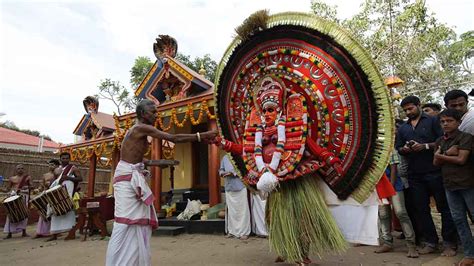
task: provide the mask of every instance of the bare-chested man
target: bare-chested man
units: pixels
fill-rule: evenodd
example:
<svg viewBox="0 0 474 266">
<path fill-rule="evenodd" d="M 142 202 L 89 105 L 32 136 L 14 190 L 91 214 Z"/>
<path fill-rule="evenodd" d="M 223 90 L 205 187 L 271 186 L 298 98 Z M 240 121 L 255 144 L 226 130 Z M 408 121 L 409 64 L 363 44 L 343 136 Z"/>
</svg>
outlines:
<svg viewBox="0 0 474 266">
<path fill-rule="evenodd" d="M 39 190 L 42 191 L 47 190 L 50 186 L 52 182 L 53 182 L 55 178 L 54 174 L 54 170 L 60 166 L 60 164 L 59 160 L 56 159 L 52 159 L 48 161 L 48 172 L 44 174 L 40 184 Z"/>
<path fill-rule="evenodd" d="M 55 176 L 54 172 L 60 165 L 60 164 L 59 160 L 53 159 L 52 159 L 48 161 L 49 172 L 48 170 L 48 172 L 44 174 L 39 187 L 39 191 L 41 192 L 46 190 L 50 187 L 51 183 L 55 180 Z M 51 225 L 49 220 L 44 218 L 43 216 L 39 215 L 39 217 L 37 225 L 36 236 L 32 238 L 39 238 L 47 236 L 49 236 L 50 232 L 50 227 Z"/>
<path fill-rule="evenodd" d="M 151 255 L 149 245 L 152 229 L 157 227 L 156 213 L 153 204 L 154 197 L 143 175 L 145 165 L 154 165 L 150 161 L 144 162 L 143 159 L 149 144 L 147 140 L 148 136 L 155 138 L 168 140 L 175 143 L 195 141 L 210 140 L 216 136 L 217 132 L 213 131 L 193 134 L 170 134 L 156 129 L 153 125 L 157 116 L 156 104 L 149 100 L 143 100 L 137 105 L 136 112 L 138 121 L 127 133 L 122 143 L 121 150 L 121 160 L 116 168 L 114 176 L 115 220 L 112 235 L 108 247 L 106 259 L 106 265 L 151 265 Z"/>
<path fill-rule="evenodd" d="M 24 167 L 21 163 L 16 166 L 16 175 L 9 178 L 9 185 L 8 187 L 11 192 L 10 194 L 11 196 L 20 194 L 24 196 L 26 206 L 29 200 L 30 186 L 30 176 L 25 173 Z M 5 222 L 4 231 L 7 235 L 5 239 L 11 238 L 13 233 L 17 233 L 22 232 L 22 237 L 28 236 L 26 233 L 26 229 L 28 218 L 24 219 L 24 220 L 17 223 L 12 223 L 7 215 L 6 224 Z"/>
</svg>

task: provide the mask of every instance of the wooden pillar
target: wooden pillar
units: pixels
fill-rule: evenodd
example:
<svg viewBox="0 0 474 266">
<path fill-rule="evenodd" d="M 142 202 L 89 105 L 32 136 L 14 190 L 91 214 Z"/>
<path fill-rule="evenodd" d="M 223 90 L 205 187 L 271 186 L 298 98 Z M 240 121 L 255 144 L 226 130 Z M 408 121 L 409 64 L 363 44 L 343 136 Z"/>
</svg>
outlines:
<svg viewBox="0 0 474 266">
<path fill-rule="evenodd" d="M 156 210 L 161 210 L 161 203 L 162 181 L 162 171 L 161 167 L 153 167 L 151 168 L 152 176 L 151 185 L 153 193 L 155 197 L 154 205 Z M 162 155 L 162 140 L 160 139 L 154 139 L 152 140 L 151 149 L 151 159 L 153 160 L 157 160 L 161 159 Z"/>
<path fill-rule="evenodd" d="M 113 195 L 113 180 L 115 172 L 116 167 L 120 159 L 120 150 L 116 149 L 115 149 L 112 154 L 111 161 L 112 159 L 111 166 L 111 173 L 108 191 L 108 195 Z"/>
<path fill-rule="evenodd" d="M 208 172 L 209 176 L 208 181 L 209 179 L 209 202 L 210 206 L 214 206 L 220 202 L 220 179 L 218 175 L 219 165 L 219 153 L 217 145 L 208 145 L 209 152 L 208 153 L 208 167 L 209 171 Z M 217 130 L 217 125 L 215 120 L 208 120 L 208 130 Z"/>
<path fill-rule="evenodd" d="M 91 198 L 95 197 L 94 196 L 95 180 L 96 171 L 97 157 L 94 152 L 94 154 L 91 156 L 90 160 L 88 176 L 88 185 L 87 196 Z"/>
</svg>

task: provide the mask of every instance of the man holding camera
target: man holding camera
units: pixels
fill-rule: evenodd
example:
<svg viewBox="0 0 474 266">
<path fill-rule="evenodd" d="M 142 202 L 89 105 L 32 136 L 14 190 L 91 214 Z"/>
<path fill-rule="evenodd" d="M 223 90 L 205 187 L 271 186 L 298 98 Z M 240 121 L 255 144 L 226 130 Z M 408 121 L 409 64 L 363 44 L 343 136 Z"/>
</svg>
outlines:
<svg viewBox="0 0 474 266">
<path fill-rule="evenodd" d="M 408 119 L 407 123 L 402 124 L 398 130 L 396 137 L 396 148 L 402 156 L 405 156 L 408 161 L 408 179 L 412 202 L 408 203 L 414 206 L 417 223 L 422 225 L 422 236 L 424 247 L 418 251 L 421 254 L 433 253 L 437 251 L 438 238 L 435 226 L 431 215 L 430 202 L 430 196 L 434 197 L 438 211 L 442 214 L 442 234 L 444 245 L 442 256 L 452 256 L 456 255 L 457 234 L 447 202 L 440 169 L 433 165 L 433 161 L 435 142 L 443 133 L 437 118 L 428 116 L 422 112 L 419 98 L 415 96 L 408 96 L 402 100 L 401 105 Z"/>
</svg>

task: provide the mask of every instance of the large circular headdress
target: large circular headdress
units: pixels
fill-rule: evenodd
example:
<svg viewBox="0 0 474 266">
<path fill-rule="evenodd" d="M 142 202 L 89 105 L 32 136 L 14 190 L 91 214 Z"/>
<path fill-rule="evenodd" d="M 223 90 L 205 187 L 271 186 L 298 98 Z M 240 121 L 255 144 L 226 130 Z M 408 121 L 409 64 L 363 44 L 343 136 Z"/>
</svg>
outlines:
<svg viewBox="0 0 474 266">
<path fill-rule="evenodd" d="M 342 160 L 344 177 L 325 181 L 342 200 L 350 196 L 359 201 L 365 200 L 373 189 L 388 164 L 389 156 L 393 146 L 393 118 L 389 94 L 377 69 L 368 53 L 344 30 L 337 25 L 310 14 L 289 12 L 269 16 L 266 11 L 259 11 L 251 16 L 237 29 L 238 35 L 226 51 L 218 67 L 215 83 L 217 92 L 218 121 L 220 133 L 227 139 L 239 143 L 242 139 L 246 119 L 249 111 L 255 102 L 252 98 L 255 87 L 264 76 L 272 75 L 281 79 L 285 84 L 287 91 L 301 94 L 305 97 L 310 124 L 308 137 L 312 138 L 321 146 L 330 150 Z M 243 160 L 237 156 L 232 156 L 242 175 L 247 173 Z"/>
</svg>

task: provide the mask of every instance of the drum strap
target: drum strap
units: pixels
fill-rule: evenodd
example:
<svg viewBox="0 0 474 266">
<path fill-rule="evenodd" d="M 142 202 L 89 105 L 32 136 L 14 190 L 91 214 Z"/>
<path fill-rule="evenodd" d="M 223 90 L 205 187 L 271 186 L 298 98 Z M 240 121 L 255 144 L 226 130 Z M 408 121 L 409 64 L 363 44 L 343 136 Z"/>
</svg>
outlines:
<svg viewBox="0 0 474 266">
<path fill-rule="evenodd" d="M 62 173 L 61 178 L 63 178 L 67 177 L 73 166 L 72 164 L 68 164 L 63 170 Z"/>
<path fill-rule="evenodd" d="M 29 177 L 28 175 L 24 175 L 21 180 L 18 187 L 21 189 L 22 187 L 26 185 L 27 179 Z"/>
<path fill-rule="evenodd" d="M 72 164 L 68 164 L 63 170 L 61 177 L 61 179 L 62 179 L 66 177 L 67 177 L 71 170 L 73 166 Z M 77 191 L 78 183 L 79 182 L 73 181 L 74 185 L 73 194 Z"/>
</svg>

